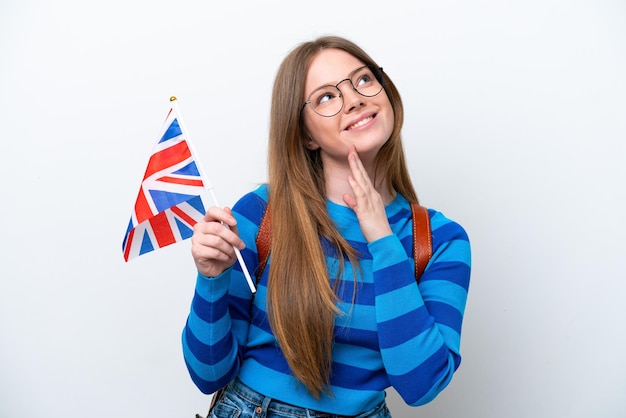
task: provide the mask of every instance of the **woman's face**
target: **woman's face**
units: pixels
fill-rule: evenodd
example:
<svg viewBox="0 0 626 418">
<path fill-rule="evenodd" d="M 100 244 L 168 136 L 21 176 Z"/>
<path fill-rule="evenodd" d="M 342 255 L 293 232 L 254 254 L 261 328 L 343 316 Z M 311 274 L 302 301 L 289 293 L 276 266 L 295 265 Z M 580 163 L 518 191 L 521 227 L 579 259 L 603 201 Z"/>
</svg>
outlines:
<svg viewBox="0 0 626 418">
<path fill-rule="evenodd" d="M 319 116 L 308 103 L 303 110 L 303 120 L 310 138 L 305 145 L 312 150 L 320 150 L 322 160 L 325 165 L 334 163 L 346 165 L 349 147 L 354 144 L 361 158 L 364 162 L 373 160 L 378 151 L 390 137 L 394 127 L 394 113 L 390 102 L 384 89 L 378 94 L 372 97 L 363 96 L 354 90 L 348 81 L 344 81 L 338 86 L 343 96 L 343 107 L 336 116 L 329 117 Z M 327 49 L 320 52 L 312 61 L 306 79 L 304 97 L 308 99 L 312 92 L 324 85 L 334 86 L 341 81 L 349 77 L 357 69 L 365 64 L 343 50 Z"/>
</svg>

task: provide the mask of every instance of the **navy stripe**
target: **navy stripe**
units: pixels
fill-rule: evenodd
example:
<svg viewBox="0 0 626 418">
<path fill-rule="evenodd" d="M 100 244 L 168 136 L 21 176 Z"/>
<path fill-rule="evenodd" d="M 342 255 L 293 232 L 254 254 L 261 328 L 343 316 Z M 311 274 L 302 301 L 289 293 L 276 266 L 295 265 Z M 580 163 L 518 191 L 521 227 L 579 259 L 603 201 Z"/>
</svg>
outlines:
<svg viewBox="0 0 626 418">
<path fill-rule="evenodd" d="M 433 230 L 433 253 L 440 245 L 448 243 L 449 241 L 458 240 L 469 241 L 467 234 L 457 223 L 453 222 L 449 222 Z"/>
<path fill-rule="evenodd" d="M 359 281 L 356 286 L 356 305 L 371 306 L 375 306 L 374 283 L 364 283 Z M 352 303 L 354 292 L 354 280 L 341 280 L 337 288 L 337 296 L 343 301 L 347 303 Z"/>
<path fill-rule="evenodd" d="M 232 373 L 221 378 L 215 381 L 206 380 L 199 376 L 192 368 L 186 360 L 185 361 L 186 365 L 189 373 L 192 380 L 200 390 L 203 394 L 211 394 L 215 392 L 221 388 L 227 385 L 234 376 L 235 373 Z"/>
<path fill-rule="evenodd" d="M 411 282 L 415 281 L 414 274 L 414 269 L 411 262 L 407 259 L 402 260 L 402 261 L 381 269 L 375 272 L 375 276 L 383 276 L 389 279 L 387 280 L 377 280 L 377 294 L 380 295 L 393 291 Z"/>
<path fill-rule="evenodd" d="M 251 319 L 253 325 L 267 333 L 272 334 L 272 332 L 267 314 L 266 312 L 254 305 L 252 308 L 252 315 Z"/>
<path fill-rule="evenodd" d="M 349 240 L 348 242 L 350 246 L 354 248 L 357 252 L 360 260 L 371 260 L 372 256 L 368 248 L 368 242 Z"/>
<path fill-rule="evenodd" d="M 425 302 L 426 307 L 433 317 L 434 316 L 436 318 L 436 322 L 448 326 L 460 333 L 462 322 L 463 317 L 459 310 L 452 306 L 441 302 L 431 301 L 429 302 Z"/>
<path fill-rule="evenodd" d="M 378 341 L 378 336 L 376 331 L 362 330 L 353 328 L 335 327 L 334 332 L 335 338 L 335 342 L 350 345 L 354 345 L 378 351 L 379 350 Z"/>
<path fill-rule="evenodd" d="M 400 241 L 408 257 L 413 257 L 413 237 L 411 234 L 400 239 Z"/>
<path fill-rule="evenodd" d="M 425 307 L 422 307 L 417 310 L 412 311 L 406 314 L 380 324 L 379 331 L 381 349 L 387 349 L 396 347 L 414 338 L 430 328 L 434 324 L 434 319 L 429 316 Z M 412 324 L 409 326 L 406 324 Z"/>
<path fill-rule="evenodd" d="M 323 254 L 327 257 L 332 258 L 336 260 L 338 260 L 339 251 L 337 249 L 326 237 L 320 237 L 320 240 L 322 248 Z"/>
<path fill-rule="evenodd" d="M 467 291 L 469 287 L 471 269 L 467 264 L 460 262 L 446 262 L 442 261 L 442 262 L 433 263 L 428 270 L 428 274 L 424 274 L 424 281 L 437 280 L 446 281 L 457 284 Z"/>
<path fill-rule="evenodd" d="M 415 404 L 428 393 L 432 389 L 433 381 L 438 382 L 445 379 L 447 375 L 453 371 L 449 369 L 448 358 L 449 350 L 443 346 L 421 364 L 409 372 L 400 376 L 394 376 L 390 378 L 394 386 L 405 387 L 411 387 L 410 393 L 405 393 L 403 397 L 408 404 Z"/>
<path fill-rule="evenodd" d="M 390 225 L 395 225 L 401 221 L 405 221 L 409 219 L 412 219 L 412 213 L 410 209 L 408 208 L 402 208 L 388 218 Z"/>
<path fill-rule="evenodd" d="M 386 374 L 382 371 L 374 371 L 339 363 L 333 362 L 332 366 L 331 385 L 351 389 L 377 391 L 389 385 L 389 381 Z"/>
<path fill-rule="evenodd" d="M 210 346 L 206 345 L 201 341 L 190 331 L 189 327 L 186 326 L 184 336 L 190 351 L 195 358 L 202 363 L 208 365 L 214 365 L 225 359 L 230 354 L 230 350 L 234 343 L 232 333 L 227 333 L 225 337 Z M 219 353 L 219 357 L 216 357 L 216 353 Z"/>
<path fill-rule="evenodd" d="M 211 304 L 196 292 L 192 301 L 192 309 L 199 318 L 208 323 L 213 323 L 218 321 L 228 313 L 228 307 L 226 303 L 221 303 L 217 301 L 213 304 Z M 220 300 L 228 297 L 224 296 Z"/>
<path fill-rule="evenodd" d="M 250 317 L 249 309 L 247 309 L 251 302 L 250 300 L 233 296 L 230 296 L 229 309 L 232 320 L 243 320 L 247 321 Z"/>
<path fill-rule="evenodd" d="M 252 358 L 265 367 L 284 374 L 292 374 L 286 360 L 277 346 L 273 346 L 265 345 L 266 346 L 254 347 L 256 349 L 246 352 L 246 358 Z"/>
<path fill-rule="evenodd" d="M 243 197 L 234 205 L 233 210 L 250 221 L 252 224 L 259 225 L 265 211 L 267 203 L 262 197 L 255 193 L 248 193 Z"/>
<path fill-rule="evenodd" d="M 255 250 L 250 247 L 247 247 L 240 251 L 243 258 L 243 260 L 246 264 L 247 269 L 248 267 L 248 272 L 252 275 L 252 279 L 256 280 L 258 264 L 259 264 L 259 256 Z M 237 271 L 243 272 L 239 263 L 235 263 L 235 266 L 238 267 Z"/>
</svg>

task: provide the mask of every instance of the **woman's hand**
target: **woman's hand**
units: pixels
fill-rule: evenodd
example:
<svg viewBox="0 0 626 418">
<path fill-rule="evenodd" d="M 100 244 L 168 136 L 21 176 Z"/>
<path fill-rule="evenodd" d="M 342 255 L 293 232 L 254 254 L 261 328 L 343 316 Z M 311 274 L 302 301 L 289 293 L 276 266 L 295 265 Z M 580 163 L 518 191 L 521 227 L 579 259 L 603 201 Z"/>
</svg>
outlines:
<svg viewBox="0 0 626 418">
<path fill-rule="evenodd" d="M 194 232 L 191 239 L 192 243 L 191 250 L 198 272 L 207 277 L 216 277 L 232 265 L 237 259 L 233 246 L 241 250 L 246 246 L 237 234 L 236 221 L 229 208 L 221 209 L 217 207 L 210 207 L 203 220 L 194 225 Z"/>
<path fill-rule="evenodd" d="M 381 196 L 375 188 L 356 151 L 356 147 L 352 144 L 348 156 L 348 160 L 351 170 L 351 174 L 348 178 L 348 182 L 353 192 L 354 196 L 347 194 L 343 194 L 343 199 L 347 206 L 351 208 L 356 214 L 360 224 L 361 229 L 367 241 L 371 242 L 388 235 L 392 233 L 386 214 L 383 200 Z"/>
</svg>

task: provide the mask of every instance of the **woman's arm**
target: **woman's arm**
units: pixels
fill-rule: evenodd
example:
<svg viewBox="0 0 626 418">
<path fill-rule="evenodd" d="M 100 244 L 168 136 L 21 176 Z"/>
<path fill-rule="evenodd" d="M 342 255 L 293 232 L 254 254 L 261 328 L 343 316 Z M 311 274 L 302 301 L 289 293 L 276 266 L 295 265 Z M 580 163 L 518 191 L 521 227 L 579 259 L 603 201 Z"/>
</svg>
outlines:
<svg viewBox="0 0 626 418">
<path fill-rule="evenodd" d="M 425 404 L 433 399 L 447 386 L 460 363 L 460 335 L 470 276 L 471 258 L 469 241 L 466 233 L 460 225 L 446 218 L 440 213 L 431 211 L 431 227 L 433 235 L 433 256 L 421 278 L 419 286 L 416 285 L 412 261 L 407 256 L 398 238 L 394 234 L 371 243 L 369 247 L 374 259 L 373 267 L 376 298 L 376 311 L 381 352 L 389 378 L 393 386 L 409 405 Z"/>
<path fill-rule="evenodd" d="M 237 375 L 246 345 L 250 318 L 250 309 L 252 301 L 252 294 L 238 262 L 235 262 L 215 277 L 208 277 L 199 272 L 189 315 L 182 335 L 183 355 L 191 377 L 198 388 L 204 393 L 212 393 L 224 386 Z M 236 221 L 238 235 L 245 244 L 241 252 L 247 268 L 251 271 L 255 271 L 258 263 L 255 240 L 261 218 L 266 204 L 260 189 L 243 197 L 233 208 L 233 215 Z M 205 238 L 203 242 L 212 241 Z"/>
</svg>

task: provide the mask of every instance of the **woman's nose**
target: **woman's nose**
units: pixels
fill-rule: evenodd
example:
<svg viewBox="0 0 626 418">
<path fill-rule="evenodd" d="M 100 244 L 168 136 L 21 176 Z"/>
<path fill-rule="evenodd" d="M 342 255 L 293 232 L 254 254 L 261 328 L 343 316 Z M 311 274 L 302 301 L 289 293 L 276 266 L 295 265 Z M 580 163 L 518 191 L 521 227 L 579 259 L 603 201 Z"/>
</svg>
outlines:
<svg viewBox="0 0 626 418">
<path fill-rule="evenodd" d="M 360 108 L 364 103 L 364 97 L 352 88 L 348 88 L 347 85 L 342 94 L 344 102 L 344 111 L 349 112 L 356 108 Z"/>
</svg>

